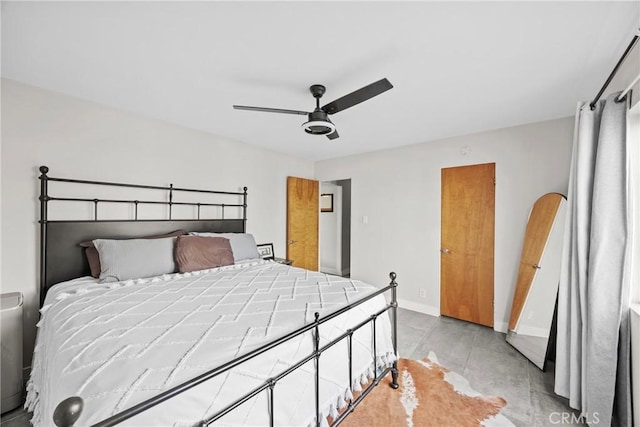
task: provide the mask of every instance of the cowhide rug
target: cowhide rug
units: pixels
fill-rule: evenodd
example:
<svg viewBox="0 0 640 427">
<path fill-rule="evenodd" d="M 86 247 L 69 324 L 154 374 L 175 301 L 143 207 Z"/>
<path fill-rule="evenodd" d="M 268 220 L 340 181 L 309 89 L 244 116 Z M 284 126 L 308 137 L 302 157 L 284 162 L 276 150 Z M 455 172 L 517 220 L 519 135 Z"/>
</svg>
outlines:
<svg viewBox="0 0 640 427">
<path fill-rule="evenodd" d="M 390 373 L 346 419 L 340 426 L 359 427 L 379 426 L 383 427 L 468 426 L 512 426 L 515 425 L 499 413 L 507 402 L 501 397 L 483 396 L 472 389 L 465 378 L 439 365 L 434 354 L 430 353 L 423 361 L 400 358 L 398 365 L 400 386 L 396 391 L 390 387 L 391 377 Z"/>
</svg>

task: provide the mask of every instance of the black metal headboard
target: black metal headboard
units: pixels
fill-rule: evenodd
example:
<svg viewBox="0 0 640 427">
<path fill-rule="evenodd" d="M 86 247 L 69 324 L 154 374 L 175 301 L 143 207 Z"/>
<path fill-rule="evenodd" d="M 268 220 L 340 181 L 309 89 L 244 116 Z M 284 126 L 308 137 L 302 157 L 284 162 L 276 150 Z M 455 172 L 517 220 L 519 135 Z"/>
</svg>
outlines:
<svg viewBox="0 0 640 427">
<path fill-rule="evenodd" d="M 57 283 L 75 278 L 89 275 L 90 271 L 83 249 L 78 244 L 84 241 L 100 238 L 112 238 L 116 239 L 133 238 L 166 233 L 177 230 L 221 232 L 246 232 L 247 208 L 247 187 L 243 187 L 243 192 L 234 192 L 176 188 L 172 184 L 167 187 L 58 178 L 48 177 L 49 167 L 40 166 L 40 187 L 40 305 L 42 306 L 47 290 Z M 86 185 L 114 187 L 123 187 L 144 190 L 161 190 L 169 200 L 127 199 L 111 198 L 105 199 L 81 197 L 53 197 L 49 195 L 49 182 L 57 182 Z M 49 203 L 54 201 L 93 203 L 93 220 L 49 220 Z M 99 208 L 100 204 L 126 204 L 133 207 L 132 219 L 98 219 Z M 194 193 L 225 198 L 236 198 L 239 202 L 233 203 L 174 201 L 174 194 L 178 192 Z M 168 219 L 139 219 L 139 205 L 158 205 L 168 207 Z M 173 219 L 173 206 L 188 206 L 197 209 L 195 219 Z M 220 218 L 210 219 L 200 218 L 201 208 L 218 207 L 222 213 Z M 225 218 L 225 208 L 241 209 L 240 218 Z"/>
</svg>

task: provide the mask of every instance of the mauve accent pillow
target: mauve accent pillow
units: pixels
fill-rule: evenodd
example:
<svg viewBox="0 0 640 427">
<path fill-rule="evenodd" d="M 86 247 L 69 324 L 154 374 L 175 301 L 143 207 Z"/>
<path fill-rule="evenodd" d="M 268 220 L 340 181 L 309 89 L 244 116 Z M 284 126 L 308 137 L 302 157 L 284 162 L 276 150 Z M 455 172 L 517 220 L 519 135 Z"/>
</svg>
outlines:
<svg viewBox="0 0 640 427">
<path fill-rule="evenodd" d="M 180 273 L 201 270 L 235 264 L 230 242 L 227 238 L 219 237 L 183 236 L 178 236 L 175 249 L 175 259 Z"/>
<path fill-rule="evenodd" d="M 99 278 L 101 269 L 99 253 L 91 241 L 92 245 L 85 248 L 85 253 L 91 272 L 91 276 L 95 278 Z"/>
<path fill-rule="evenodd" d="M 95 278 L 100 278 L 101 268 L 99 254 L 94 245 L 93 240 L 80 242 L 78 245 L 85 248 L 85 254 L 90 268 L 91 276 Z M 165 234 L 148 236 L 144 237 L 140 237 L 139 239 L 155 239 L 162 238 L 175 237 L 188 234 L 187 230 L 177 230 L 170 233 Z"/>
<path fill-rule="evenodd" d="M 100 282 L 104 283 L 156 276 L 173 273 L 177 270 L 174 259 L 175 237 L 170 238 L 117 240 L 99 239 L 94 240 L 95 248 L 99 251 L 101 267 Z"/>
</svg>

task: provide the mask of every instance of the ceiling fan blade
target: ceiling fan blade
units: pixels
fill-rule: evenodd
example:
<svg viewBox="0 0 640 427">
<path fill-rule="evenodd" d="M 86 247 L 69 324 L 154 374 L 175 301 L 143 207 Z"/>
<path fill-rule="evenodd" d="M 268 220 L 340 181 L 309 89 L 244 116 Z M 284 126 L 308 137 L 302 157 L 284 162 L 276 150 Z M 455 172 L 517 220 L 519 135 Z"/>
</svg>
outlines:
<svg viewBox="0 0 640 427">
<path fill-rule="evenodd" d="M 257 111 L 261 112 L 282 113 L 289 114 L 304 115 L 306 116 L 310 113 L 306 112 L 297 110 L 281 109 L 274 108 L 258 107 L 249 106 L 233 105 L 234 109 L 242 110 Z"/>
<path fill-rule="evenodd" d="M 331 140 L 333 140 L 339 138 L 339 134 L 338 134 L 337 130 L 334 130 L 333 132 L 327 135 L 327 138 Z"/>
<path fill-rule="evenodd" d="M 383 79 L 368 85 L 348 94 L 329 103 L 322 107 L 322 110 L 329 114 L 334 114 L 344 110 L 365 101 L 378 95 L 394 87 L 385 77 Z"/>
</svg>

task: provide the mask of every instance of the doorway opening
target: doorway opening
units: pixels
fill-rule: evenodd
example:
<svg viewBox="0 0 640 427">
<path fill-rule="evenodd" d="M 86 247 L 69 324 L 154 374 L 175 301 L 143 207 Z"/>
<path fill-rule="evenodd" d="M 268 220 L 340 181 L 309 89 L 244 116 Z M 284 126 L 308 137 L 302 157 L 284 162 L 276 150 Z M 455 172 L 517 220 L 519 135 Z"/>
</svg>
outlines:
<svg viewBox="0 0 640 427">
<path fill-rule="evenodd" d="M 319 270 L 324 273 L 346 277 L 350 277 L 351 217 L 351 179 L 321 182 L 320 186 L 321 204 L 319 215 Z"/>
</svg>

